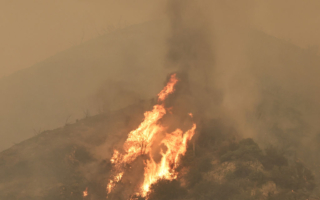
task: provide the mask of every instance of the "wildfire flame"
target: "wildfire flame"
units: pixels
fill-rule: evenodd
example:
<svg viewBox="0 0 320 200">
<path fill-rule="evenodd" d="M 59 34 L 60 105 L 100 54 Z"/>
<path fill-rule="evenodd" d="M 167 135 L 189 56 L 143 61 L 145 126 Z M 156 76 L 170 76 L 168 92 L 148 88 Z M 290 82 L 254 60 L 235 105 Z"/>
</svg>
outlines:
<svg viewBox="0 0 320 200">
<path fill-rule="evenodd" d="M 83 197 L 89 196 L 88 195 L 88 189 L 87 187 L 85 191 L 83 191 Z"/>
<path fill-rule="evenodd" d="M 173 74 L 170 79 L 166 86 L 165 87 L 158 95 L 158 100 L 159 102 L 164 101 L 167 97 L 167 96 L 175 91 L 174 87 L 178 81 L 177 77 L 176 79 L 176 74 Z"/>
<path fill-rule="evenodd" d="M 137 129 L 130 132 L 126 141 L 123 146 L 125 153 L 121 154 L 119 151 L 115 150 L 110 162 L 114 165 L 115 175 L 110 180 L 107 186 L 107 192 L 110 193 L 116 184 L 121 180 L 124 173 L 124 165 L 131 163 L 140 155 L 148 155 L 149 159 L 144 161 L 144 180 L 139 192 L 136 194 L 146 197 L 151 185 L 161 179 L 165 179 L 172 180 L 177 178 L 177 174 L 174 170 L 178 167 L 179 157 L 185 154 L 187 148 L 187 144 L 195 134 L 196 124 L 193 124 L 192 128 L 184 133 L 180 128 L 171 133 L 166 133 L 164 138 L 162 139 L 161 144 L 167 148 L 166 152 L 160 151 L 162 156 L 161 161 L 156 163 L 151 152 L 153 144 L 157 135 L 162 134 L 166 131 L 167 127 L 162 126 L 158 121 L 171 109 L 165 108 L 164 101 L 169 95 L 175 91 L 175 86 L 178 81 L 175 74 L 173 74 L 165 87 L 158 95 L 158 104 L 153 107 L 152 111 L 148 111 L 144 113 L 144 120 Z M 190 112 L 189 115 L 192 119 L 193 116 Z"/>
</svg>

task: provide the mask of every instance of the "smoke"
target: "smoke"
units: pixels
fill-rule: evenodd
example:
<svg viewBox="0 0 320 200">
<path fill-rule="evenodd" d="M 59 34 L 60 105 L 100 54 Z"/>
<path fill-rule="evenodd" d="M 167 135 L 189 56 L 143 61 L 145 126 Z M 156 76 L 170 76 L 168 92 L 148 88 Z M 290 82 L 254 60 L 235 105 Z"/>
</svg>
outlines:
<svg viewBox="0 0 320 200">
<path fill-rule="evenodd" d="M 319 162 L 316 153 L 320 150 L 317 146 L 319 139 L 319 129 L 317 125 L 319 121 L 319 85 L 317 75 L 319 71 L 316 67 L 320 62 L 314 52 L 301 49 L 287 42 L 270 37 L 263 36 L 256 30 L 254 24 L 256 2 L 249 0 L 239 2 L 231 1 L 216 1 L 169 0 L 166 7 L 167 21 L 165 33 L 159 43 L 164 42 L 166 46 L 164 51 L 158 52 L 162 61 L 158 67 L 163 67 L 162 75 L 157 77 L 157 82 L 164 78 L 163 74 L 177 72 L 180 82 L 177 86 L 177 91 L 172 97 L 169 104 L 175 107 L 176 111 L 195 113 L 196 120 L 213 118 L 235 130 L 243 138 L 252 137 L 263 147 L 273 144 L 283 149 L 292 161 L 301 158 L 311 168 L 315 169 Z M 144 76 L 149 77 L 140 85 L 131 85 L 137 82 L 132 75 L 119 82 L 109 81 L 98 94 L 104 104 L 103 110 L 122 108 L 147 97 L 155 96 L 160 84 L 146 90 L 147 83 L 154 82 L 153 78 L 155 74 L 144 71 Z M 139 60 L 138 45 L 134 45 L 133 48 L 128 48 L 125 53 L 123 66 L 131 66 L 124 69 L 133 73 L 144 60 Z M 136 181 L 135 176 L 127 176 L 131 179 Z M 141 59 L 149 59 L 145 57 Z"/>
<path fill-rule="evenodd" d="M 2 104 L 8 111 L 4 109 L 2 119 L 4 125 L 8 118 L 15 128 L 18 117 L 22 119 L 20 112 L 35 114 L 39 118 L 44 118 L 42 105 L 49 107 L 50 117 L 47 121 L 57 120 L 57 115 L 52 114 L 53 110 L 69 110 L 70 105 L 80 107 L 84 98 L 95 93 L 95 99 L 99 111 L 110 113 L 120 109 L 119 115 L 107 126 L 103 123 L 100 128 L 91 128 L 102 135 L 98 140 L 106 141 L 89 146 L 98 162 L 82 168 L 88 180 L 97 178 L 102 174 L 101 182 L 105 183 L 108 176 L 105 166 L 100 166 L 100 161 L 110 157 L 115 143 L 120 149 L 126 138 L 126 134 L 135 129 L 142 120 L 144 111 L 151 108 L 151 101 L 134 112 L 122 113 L 121 109 L 131 104 L 140 105 L 142 100 L 153 98 L 160 89 L 166 76 L 176 71 L 180 80 L 177 86 L 177 91 L 168 100 L 168 106 L 174 106 L 179 119 L 165 119 L 165 123 L 184 124 L 179 114 L 189 112 L 194 113 L 197 124 L 206 119 L 213 119 L 222 124 L 220 130 L 235 130 L 243 138 L 250 137 L 263 146 L 273 144 L 283 149 L 292 161 L 300 159 L 316 172 L 320 164 L 319 153 L 320 131 L 319 125 L 320 117 L 320 82 L 318 76 L 320 72 L 320 61 L 315 48 L 303 49 L 283 40 L 277 39 L 257 31 L 257 8 L 260 4 L 252 0 L 235 1 L 217 0 L 168 0 L 166 6 L 166 17 L 163 22 L 156 21 L 124 29 L 79 47 L 73 53 L 63 54 L 42 64 L 48 67 L 41 73 L 34 67 L 34 76 L 24 79 L 25 73 L 21 73 L 13 84 L 17 89 L 10 85 L 3 84 L 12 96 L 1 95 L 5 98 Z M 132 13 L 126 16 L 136 16 L 136 10 L 147 8 L 145 13 L 128 23 L 133 24 L 149 20 L 152 3 L 144 4 L 144 1 L 139 1 L 142 6 L 135 10 L 127 7 L 135 3 L 124 1 L 114 10 L 119 21 L 120 17 L 118 11 L 124 7 Z M 143 166 L 133 165 L 138 168 L 126 177 L 126 182 L 139 181 L 137 175 Z M 32 96 L 44 95 L 40 91 L 44 91 L 49 94 L 46 99 L 34 100 Z M 25 116 L 24 123 L 29 124 L 34 118 Z M 26 128 L 11 131 L 25 134 Z M 112 20 L 114 15 L 100 15 Z M 47 76 L 52 86 L 46 88 Z M 16 91 L 26 91 L 20 98 Z M 114 134 L 113 138 L 102 139 L 109 134 Z M 68 47 L 56 47 L 54 52 Z M 83 42 L 79 35 L 77 43 Z M 47 68 L 60 70 L 50 72 Z M 17 114 L 6 116 L 16 110 Z M 57 122 L 49 128 L 62 124 Z M 105 14 L 105 6 L 100 6 Z M 51 105 L 48 99 L 55 100 Z M 89 30 L 94 32 L 94 28 L 90 26 Z M 54 53 L 47 51 L 46 56 Z M 118 125 L 114 128 L 109 128 L 114 124 Z M 156 2 L 160 6 L 164 3 Z M 67 66 L 74 66 L 67 70 Z M 81 72 L 81 76 L 74 75 Z M 28 104 L 21 104 L 22 100 Z M 41 123 L 35 120 L 34 124 Z M 38 107 L 39 113 L 35 112 Z M 71 99 L 67 101 L 66 96 Z M 81 32 L 79 27 L 77 32 Z M 23 97 L 28 97 L 26 101 Z"/>
<path fill-rule="evenodd" d="M 190 93 L 193 98 L 192 102 L 196 104 L 197 110 L 205 117 L 221 119 L 226 123 L 235 128 L 242 137 L 252 137 L 263 146 L 272 144 L 284 149 L 289 157 L 307 162 L 309 167 L 316 169 L 320 159 L 315 157 L 319 150 L 318 146 L 319 140 L 319 92 L 318 65 L 320 61 L 315 52 L 308 50 L 304 50 L 285 41 L 263 35 L 255 29 L 255 11 L 257 4 L 251 0 L 238 2 L 234 1 L 190 1 L 172 0 L 168 2 L 167 12 L 170 28 L 168 39 L 167 66 L 172 67 L 182 74 L 187 81 L 190 88 Z"/>
<path fill-rule="evenodd" d="M 168 43 L 167 66 L 173 67 L 182 74 L 187 77 L 191 90 L 201 112 L 212 117 L 220 117 L 223 115 L 228 118 L 238 127 L 240 131 L 252 136 L 254 131 L 250 130 L 250 126 L 246 124 L 245 119 L 246 112 L 252 111 L 255 107 L 259 98 L 257 92 L 255 77 L 250 72 L 246 51 L 251 21 L 253 2 L 249 1 L 239 3 L 235 2 L 213 1 L 185 1 L 173 0 L 168 2 L 167 12 L 169 20 L 170 27 Z"/>
<path fill-rule="evenodd" d="M 190 74 L 196 70 L 203 73 L 201 76 L 204 80 L 204 84 L 208 85 L 209 71 L 213 66 L 212 49 L 210 38 L 211 35 L 209 27 L 205 19 L 201 14 L 201 10 L 198 6 L 196 2 L 187 0 L 188 1 L 174 0 L 168 2 L 168 11 L 167 11 L 170 22 L 171 34 L 168 40 L 168 50 L 167 59 L 169 63 L 168 66 L 176 67 L 179 71 L 186 72 Z"/>
</svg>

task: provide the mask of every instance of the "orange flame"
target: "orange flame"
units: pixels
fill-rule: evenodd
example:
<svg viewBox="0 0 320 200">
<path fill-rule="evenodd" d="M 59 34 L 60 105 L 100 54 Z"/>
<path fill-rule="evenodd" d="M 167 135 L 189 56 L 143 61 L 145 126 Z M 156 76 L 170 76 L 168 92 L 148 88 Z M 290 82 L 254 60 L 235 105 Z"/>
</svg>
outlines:
<svg viewBox="0 0 320 200">
<path fill-rule="evenodd" d="M 161 102 L 159 101 L 164 101 L 167 97 L 167 96 L 175 91 L 174 88 L 175 85 L 178 81 L 177 77 L 176 79 L 176 74 L 172 74 L 174 75 L 171 75 L 171 77 L 169 81 L 165 87 L 158 95 L 158 101 Z"/>
<path fill-rule="evenodd" d="M 167 148 L 166 153 L 161 152 L 162 156 L 160 164 L 156 163 L 153 159 L 151 154 L 149 154 L 150 158 L 150 161 L 147 160 L 146 163 L 144 176 L 145 176 L 144 182 L 142 188 L 142 196 L 146 196 L 149 191 L 150 186 L 161 178 L 171 180 L 177 178 L 177 174 L 173 171 L 178 167 L 179 156 L 184 155 L 186 151 L 187 146 L 187 142 L 192 139 L 193 135 L 195 134 L 196 124 L 193 124 L 193 127 L 184 134 L 182 130 L 178 129 L 172 133 L 166 135 L 162 142 Z"/>
<path fill-rule="evenodd" d="M 89 196 L 88 195 L 88 189 L 87 187 L 85 191 L 83 191 L 83 197 Z"/>
<path fill-rule="evenodd" d="M 158 104 L 154 106 L 152 111 L 145 112 L 144 116 L 145 116 L 144 120 L 137 129 L 130 132 L 124 146 L 125 153 L 123 154 L 119 153 L 116 149 L 110 161 L 114 166 L 116 175 L 110 180 L 107 189 L 108 195 L 112 190 L 118 181 L 120 181 L 124 173 L 123 165 L 131 163 L 139 156 L 142 155 L 148 155 L 150 159 L 145 161 L 144 176 L 144 180 L 140 191 L 137 193 L 144 197 L 146 196 L 151 185 L 161 179 L 166 179 L 171 180 L 177 178 L 177 174 L 174 170 L 178 167 L 179 157 L 185 154 L 187 148 L 187 144 L 192 138 L 195 133 L 196 124 L 193 124 L 192 128 L 184 133 L 182 130 L 178 129 L 171 133 L 167 133 L 161 143 L 167 148 L 166 152 L 161 151 L 162 158 L 160 162 L 156 163 L 151 153 L 153 143 L 157 135 L 165 132 L 167 128 L 159 124 L 159 120 L 167 113 L 168 109 L 165 108 L 164 101 L 169 95 L 175 91 L 175 86 L 178 81 L 174 73 L 165 87 L 158 95 Z M 191 113 L 188 114 L 192 117 Z"/>
</svg>

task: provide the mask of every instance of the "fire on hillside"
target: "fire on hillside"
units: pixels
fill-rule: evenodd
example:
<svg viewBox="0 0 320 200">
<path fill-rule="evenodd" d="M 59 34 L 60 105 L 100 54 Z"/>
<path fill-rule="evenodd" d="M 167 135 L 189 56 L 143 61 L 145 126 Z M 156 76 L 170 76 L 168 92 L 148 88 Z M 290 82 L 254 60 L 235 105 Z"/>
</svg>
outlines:
<svg viewBox="0 0 320 200">
<path fill-rule="evenodd" d="M 172 180 L 177 178 L 178 175 L 176 169 L 179 165 L 179 160 L 180 156 L 184 155 L 186 151 L 188 143 L 194 136 L 196 128 L 196 124 L 192 122 L 189 129 L 185 131 L 179 128 L 176 129 L 172 132 L 168 132 L 169 127 L 163 124 L 161 120 L 166 114 L 170 115 L 172 108 L 167 108 L 165 102 L 165 101 L 169 95 L 175 92 L 176 83 L 179 81 L 176 74 L 172 74 L 167 84 L 164 88 L 158 95 L 158 101 L 156 105 L 154 105 L 152 110 L 144 113 L 144 119 L 137 129 L 134 130 L 129 133 L 126 141 L 123 146 L 123 150 L 115 150 L 110 161 L 113 165 L 113 174 L 111 177 L 107 186 L 107 190 L 108 194 L 112 193 L 114 187 L 121 181 L 123 176 L 126 172 L 126 166 L 129 164 L 134 162 L 139 156 L 144 156 L 143 162 L 144 168 L 143 180 L 141 184 L 137 186 L 134 196 L 139 196 L 146 197 L 149 191 L 151 185 L 162 179 Z M 162 157 L 156 161 L 154 154 L 155 150 Z M 193 117 L 192 113 L 186 113 L 187 117 L 193 122 Z"/>
</svg>

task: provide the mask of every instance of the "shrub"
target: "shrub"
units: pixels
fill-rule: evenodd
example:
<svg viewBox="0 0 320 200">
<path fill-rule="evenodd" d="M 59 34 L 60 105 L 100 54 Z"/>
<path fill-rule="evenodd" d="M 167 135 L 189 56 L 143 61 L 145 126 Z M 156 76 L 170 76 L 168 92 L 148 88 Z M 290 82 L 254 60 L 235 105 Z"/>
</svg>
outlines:
<svg viewBox="0 0 320 200">
<path fill-rule="evenodd" d="M 85 147 L 79 146 L 81 147 L 76 148 L 75 153 L 75 159 L 76 159 L 81 163 L 87 163 L 94 160 L 93 156 L 91 154 Z"/>
<path fill-rule="evenodd" d="M 230 161 L 235 160 L 250 161 L 259 160 L 262 158 L 263 154 L 261 150 L 257 144 L 250 138 L 246 139 L 244 139 L 240 141 L 238 146 L 233 150 L 230 150 L 226 153 L 222 155 L 221 156 L 220 158 L 222 162 Z"/>
<path fill-rule="evenodd" d="M 180 182 L 177 180 L 171 180 L 173 181 L 167 180 L 159 180 L 158 182 L 152 185 L 151 184 L 150 191 L 148 194 L 148 199 L 151 200 L 175 200 L 182 199 L 186 196 L 187 192 L 185 188 L 181 187 Z"/>
<path fill-rule="evenodd" d="M 311 170 L 306 169 L 301 163 L 296 163 L 295 165 L 289 166 L 278 167 L 276 166 L 274 167 L 271 173 L 271 179 L 278 185 L 286 189 L 295 191 L 302 190 L 311 191 L 315 188 L 315 183 L 314 178 L 310 171 Z"/>
<path fill-rule="evenodd" d="M 262 158 L 261 162 L 266 170 L 270 170 L 274 167 L 272 166 L 287 166 L 288 164 L 288 162 L 284 155 L 284 152 L 282 152 L 271 146 L 266 149 L 265 152 L 266 155 Z"/>
<path fill-rule="evenodd" d="M 216 183 L 211 181 L 204 180 L 202 181 L 196 185 L 193 191 L 192 196 L 194 199 L 201 200 L 216 199 L 223 200 L 227 200 L 238 194 L 239 194 L 240 191 L 238 186 L 232 182 L 228 182 L 221 184 Z"/>
<path fill-rule="evenodd" d="M 252 172 L 253 171 L 248 165 L 244 164 L 238 164 L 237 163 L 236 168 L 234 172 L 235 177 L 238 178 L 245 178 L 249 177 L 249 176 Z"/>
<path fill-rule="evenodd" d="M 185 175 L 185 179 L 187 183 L 187 187 L 190 188 L 194 186 L 196 184 L 202 180 L 202 176 L 201 172 L 200 172 L 195 168 L 191 168 L 187 174 Z"/>
<path fill-rule="evenodd" d="M 204 157 L 199 160 L 198 169 L 201 172 L 206 172 L 210 171 L 210 170 L 212 167 L 211 161 L 213 160 L 209 157 Z"/>
<path fill-rule="evenodd" d="M 267 182 L 268 179 L 264 173 L 260 171 L 253 171 L 248 177 L 250 181 L 252 181 L 256 183 L 258 187 L 259 186 L 260 186 Z"/>
</svg>

